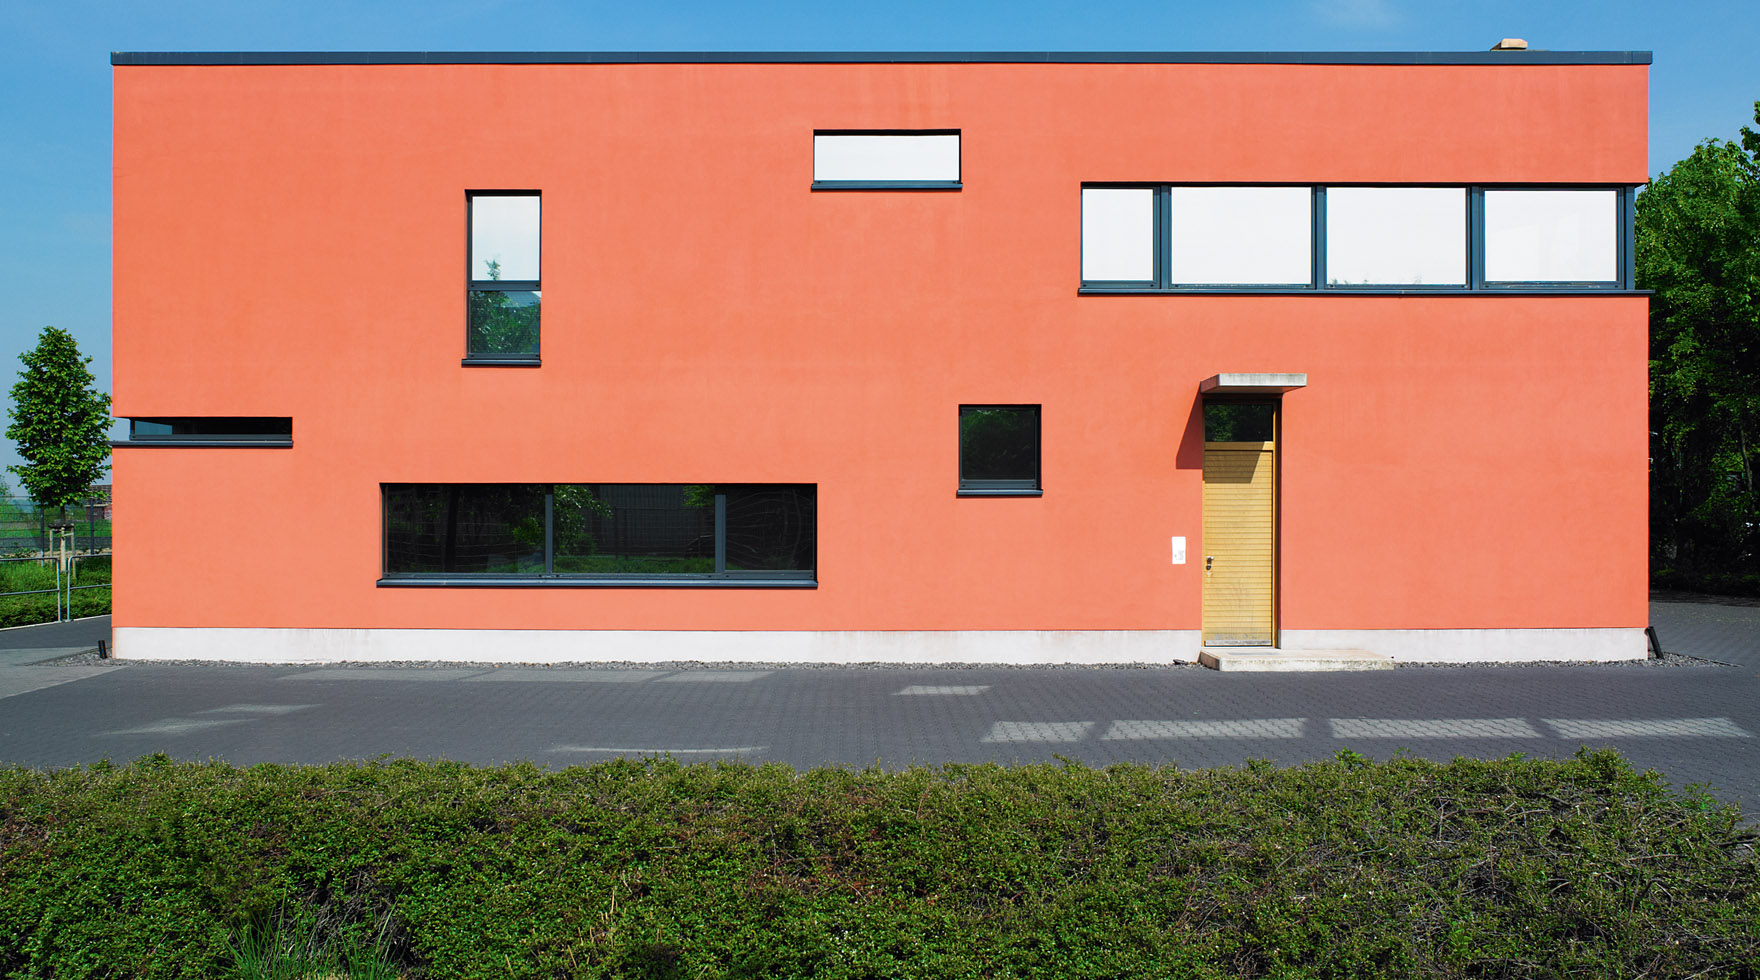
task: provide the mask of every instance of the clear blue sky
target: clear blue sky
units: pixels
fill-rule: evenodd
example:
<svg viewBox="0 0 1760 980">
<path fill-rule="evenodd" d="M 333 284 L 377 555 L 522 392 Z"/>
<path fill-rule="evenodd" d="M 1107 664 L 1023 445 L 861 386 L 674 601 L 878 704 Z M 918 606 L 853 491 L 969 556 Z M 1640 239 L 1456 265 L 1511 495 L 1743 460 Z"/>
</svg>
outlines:
<svg viewBox="0 0 1760 980">
<path fill-rule="evenodd" d="M 1732 0 L 1669 5 L 1618 0 L 1481 0 L 1475 3 L 1428 0 L 1244 0 L 1198 3 L 1103 0 L 1069 3 L 932 0 L 819 0 L 813 3 L 745 2 L 438 0 L 154 0 L 103 2 L 0 0 L 0 122 L 0 267 L 9 273 L 9 300 L 0 311 L 0 379 L 9 387 L 22 353 L 45 324 L 65 328 L 76 336 L 106 391 L 110 380 L 110 51 L 390 50 L 1168 50 L 1173 51 L 1484 50 L 1502 36 L 1524 37 L 1532 47 L 1556 50 L 1653 50 L 1651 79 L 1650 173 L 1664 171 L 1704 137 L 1734 138 L 1760 98 L 1760 1 Z M 18 461 L 10 442 L 0 445 L 0 467 Z M 178 288 L 200 288 L 199 268 Z"/>
</svg>

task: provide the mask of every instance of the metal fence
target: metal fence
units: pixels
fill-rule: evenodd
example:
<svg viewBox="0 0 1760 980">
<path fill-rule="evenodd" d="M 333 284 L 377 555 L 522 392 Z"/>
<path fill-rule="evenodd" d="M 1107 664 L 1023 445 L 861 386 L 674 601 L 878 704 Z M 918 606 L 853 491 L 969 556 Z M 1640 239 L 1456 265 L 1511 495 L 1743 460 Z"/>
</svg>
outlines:
<svg viewBox="0 0 1760 980">
<path fill-rule="evenodd" d="M 111 536 L 110 501 L 104 495 L 61 508 L 42 509 L 28 499 L 0 498 L 0 626 L 68 620 L 109 611 L 107 590 L 111 588 Z"/>
<path fill-rule="evenodd" d="M 108 611 L 108 595 L 87 597 L 84 593 L 111 589 L 110 554 L 82 555 L 65 552 L 39 557 L 0 557 L 0 624 L 5 626 L 44 622 L 63 622 L 86 615 L 101 614 Z"/>
<path fill-rule="evenodd" d="M 72 553 L 90 556 L 111 550 L 110 500 L 106 497 L 95 497 L 68 506 L 65 510 L 40 508 L 28 499 L 0 498 L 0 554 L 9 557 L 38 557 L 58 549 L 53 538 L 58 525 L 68 530 L 72 536 Z"/>
</svg>

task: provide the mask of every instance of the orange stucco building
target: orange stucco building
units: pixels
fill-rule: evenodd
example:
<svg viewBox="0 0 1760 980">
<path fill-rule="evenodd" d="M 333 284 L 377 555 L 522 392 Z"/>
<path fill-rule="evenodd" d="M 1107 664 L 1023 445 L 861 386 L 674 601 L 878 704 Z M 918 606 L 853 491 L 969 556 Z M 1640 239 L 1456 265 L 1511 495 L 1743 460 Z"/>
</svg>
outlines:
<svg viewBox="0 0 1760 980">
<path fill-rule="evenodd" d="M 1408 660 L 1619 659 L 1646 655 L 1646 297 L 1632 288 L 1631 198 L 1645 180 L 1648 53 L 1491 52 L 1455 54 L 1138 55 L 116 54 L 114 60 L 114 407 L 134 431 L 115 451 L 115 643 L 118 656 L 282 660 L 1170 661 L 1194 659 L 1201 644 L 1360 649 Z"/>
</svg>

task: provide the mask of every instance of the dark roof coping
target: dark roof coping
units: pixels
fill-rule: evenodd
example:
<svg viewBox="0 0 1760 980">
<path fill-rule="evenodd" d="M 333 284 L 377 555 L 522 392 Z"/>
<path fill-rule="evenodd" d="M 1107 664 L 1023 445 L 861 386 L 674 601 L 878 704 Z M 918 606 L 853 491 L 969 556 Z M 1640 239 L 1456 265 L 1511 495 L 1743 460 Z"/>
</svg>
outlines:
<svg viewBox="0 0 1760 980">
<path fill-rule="evenodd" d="M 1649 65 L 1653 59 L 1650 51 L 1518 51 L 1450 52 L 1032 52 L 745 52 L 723 51 L 671 52 L 208 52 L 112 52 L 112 66 L 192 66 L 539 64 L 977 64 L 1002 63 L 1089 64 L 1286 64 L 1315 65 Z"/>
</svg>

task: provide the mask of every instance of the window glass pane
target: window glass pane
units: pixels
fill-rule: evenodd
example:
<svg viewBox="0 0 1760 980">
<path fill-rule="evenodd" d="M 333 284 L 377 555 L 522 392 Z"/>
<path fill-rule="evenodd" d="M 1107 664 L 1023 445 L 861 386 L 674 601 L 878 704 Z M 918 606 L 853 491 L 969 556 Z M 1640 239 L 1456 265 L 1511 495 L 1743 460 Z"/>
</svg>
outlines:
<svg viewBox="0 0 1760 980">
<path fill-rule="evenodd" d="M 814 180 L 819 181 L 917 181 L 956 182 L 960 180 L 960 147 L 958 134 L 910 134 L 830 135 L 816 134 L 814 138 Z"/>
<path fill-rule="evenodd" d="M 1148 188 L 1085 188 L 1082 192 L 1082 280 L 1087 281 L 1115 281 L 1148 282 L 1154 280 L 1154 191 Z"/>
<path fill-rule="evenodd" d="M 469 355 L 535 355 L 539 354 L 541 292 L 535 291 L 471 290 L 469 294 Z"/>
<path fill-rule="evenodd" d="M 544 571 L 544 485 L 497 484 L 456 484 L 452 485 L 385 485 L 384 490 L 385 524 L 385 573 L 533 574 Z"/>
<path fill-rule="evenodd" d="M 1204 403 L 1205 440 L 1209 442 L 1268 442 L 1274 439 L 1275 405 L 1267 403 L 1208 401 Z"/>
<path fill-rule="evenodd" d="M 963 486 L 974 482 L 1005 481 L 1036 487 L 1040 476 L 1039 410 L 1037 406 L 1002 406 L 992 407 L 962 406 L 960 412 L 960 478 Z"/>
<path fill-rule="evenodd" d="M 607 573 L 639 574 L 706 573 L 714 571 L 714 488 L 698 485 L 658 484 L 576 484 L 555 486 L 554 517 L 556 532 L 554 569 L 558 574 Z"/>
<path fill-rule="evenodd" d="M 1326 189 L 1326 271 L 1328 283 L 1344 285 L 1466 285 L 1467 196 L 1465 188 L 1393 188 L 1339 187 Z"/>
<path fill-rule="evenodd" d="M 749 486 L 727 485 L 715 488 L 726 496 L 726 570 L 732 572 L 766 570 L 812 571 L 815 567 L 816 547 L 816 485 L 771 485 Z"/>
<path fill-rule="evenodd" d="M 1618 279 L 1617 191 L 1608 190 L 1487 190 L 1484 194 L 1486 250 L 1486 280 L 1500 282 L 1611 282 Z"/>
<path fill-rule="evenodd" d="M 1171 217 L 1171 283 L 1187 285 L 1305 285 L 1312 281 L 1312 189 L 1305 187 L 1174 187 L 1170 189 Z"/>
<path fill-rule="evenodd" d="M 193 439 L 237 439 L 246 440 L 291 438 L 292 419 L 288 417 L 159 417 L 131 419 L 131 438 L 182 437 Z"/>
<path fill-rule="evenodd" d="M 540 198 L 536 195 L 478 195 L 472 197 L 470 278 L 474 281 L 540 281 Z"/>
</svg>

